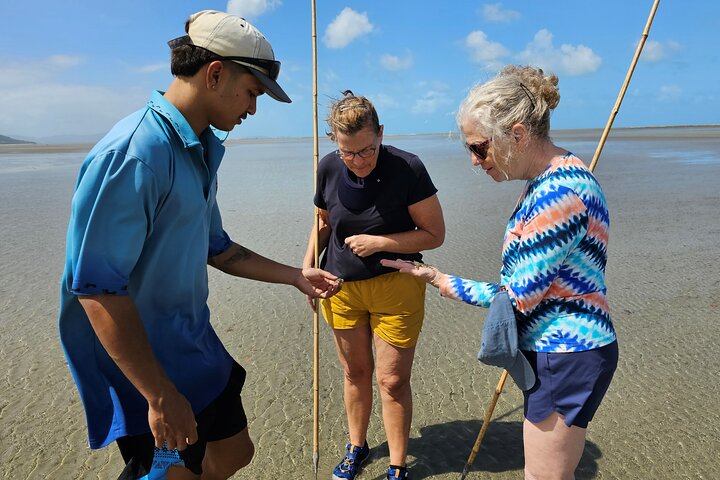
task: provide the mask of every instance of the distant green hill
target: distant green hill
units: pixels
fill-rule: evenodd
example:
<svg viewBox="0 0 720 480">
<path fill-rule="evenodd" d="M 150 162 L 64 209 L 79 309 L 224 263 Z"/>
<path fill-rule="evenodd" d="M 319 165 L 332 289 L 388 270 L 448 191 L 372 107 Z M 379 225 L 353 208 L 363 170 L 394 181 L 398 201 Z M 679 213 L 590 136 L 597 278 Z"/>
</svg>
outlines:
<svg viewBox="0 0 720 480">
<path fill-rule="evenodd" d="M 0 144 L 33 144 L 36 142 L 32 142 L 15 139 L 7 136 L 1 135 L 0 136 Z"/>
</svg>

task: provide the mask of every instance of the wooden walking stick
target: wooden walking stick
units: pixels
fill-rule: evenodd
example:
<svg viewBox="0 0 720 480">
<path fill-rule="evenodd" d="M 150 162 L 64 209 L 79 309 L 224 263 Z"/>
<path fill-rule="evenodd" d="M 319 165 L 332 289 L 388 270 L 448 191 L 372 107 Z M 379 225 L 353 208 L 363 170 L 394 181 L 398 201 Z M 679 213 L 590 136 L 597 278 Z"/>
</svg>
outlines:
<svg viewBox="0 0 720 480">
<path fill-rule="evenodd" d="M 602 135 L 588 170 L 594 171 L 596 165 L 614 119 L 618 112 L 631 78 L 649 33 L 650 28 L 659 4 L 659 0 L 654 0 L 647 22 L 629 69 L 616 101 Z M 463 469 L 460 479 L 464 480 L 479 450 L 488 425 L 490 421 L 499 396 L 502 392 L 508 374 L 507 370 L 503 370 L 500 380 L 497 386 L 490 405 L 488 409 L 482 426 L 470 455 Z"/>
<path fill-rule="evenodd" d="M 480 431 L 474 445 L 470 455 L 463 469 L 460 479 L 462 480 L 466 477 L 473 462 L 479 450 L 486 431 L 492 416 L 497 401 L 504 387 L 508 374 L 507 370 L 503 370 L 491 402 L 490 406 L 487 411 Z"/>
</svg>

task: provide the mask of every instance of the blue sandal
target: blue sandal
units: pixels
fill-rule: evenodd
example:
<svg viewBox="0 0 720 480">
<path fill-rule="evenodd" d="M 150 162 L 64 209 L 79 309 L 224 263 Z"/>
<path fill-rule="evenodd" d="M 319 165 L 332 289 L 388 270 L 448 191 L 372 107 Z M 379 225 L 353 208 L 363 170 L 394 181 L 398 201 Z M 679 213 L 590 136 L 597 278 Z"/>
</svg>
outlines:
<svg viewBox="0 0 720 480">
<path fill-rule="evenodd" d="M 354 446 L 349 443 L 346 445 L 347 453 L 338 465 L 334 468 L 332 479 L 335 480 L 354 480 L 358 473 L 362 464 L 369 458 L 370 451 L 366 440 L 363 447 Z"/>
</svg>

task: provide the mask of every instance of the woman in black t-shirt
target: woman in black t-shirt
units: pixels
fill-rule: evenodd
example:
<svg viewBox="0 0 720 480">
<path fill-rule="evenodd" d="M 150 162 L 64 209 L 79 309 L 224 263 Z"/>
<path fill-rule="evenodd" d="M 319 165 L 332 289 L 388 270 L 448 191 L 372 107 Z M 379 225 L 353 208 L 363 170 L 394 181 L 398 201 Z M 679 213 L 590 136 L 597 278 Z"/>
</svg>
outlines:
<svg viewBox="0 0 720 480">
<path fill-rule="evenodd" d="M 374 107 L 366 98 L 346 92 L 344 97 L 331 105 L 328 121 L 330 128 L 329 136 L 338 146 L 337 150 L 325 156 L 319 163 L 314 203 L 319 210 L 319 251 L 324 252 L 321 267 L 345 280 L 342 291 L 321 303 L 324 319 L 333 328 L 339 360 L 344 369 L 344 397 L 350 438 L 345 456 L 332 473 L 334 479 L 355 479 L 361 463 L 370 455 L 366 437 L 373 397 L 372 376 L 374 369 L 380 391 L 384 424 L 390 453 L 389 478 L 406 478 L 406 454 L 412 411 L 410 379 L 415 348 L 424 317 L 425 283 L 382 266 L 379 260 L 402 258 L 415 261 L 422 260 L 421 251 L 436 248 L 443 243 L 445 231 L 442 210 L 433 184 L 423 164 L 416 155 L 382 144 L 383 130 Z M 304 267 L 314 266 L 314 241 L 312 233 L 304 261 Z M 372 348 L 374 344 L 376 355 L 374 363 Z"/>
</svg>

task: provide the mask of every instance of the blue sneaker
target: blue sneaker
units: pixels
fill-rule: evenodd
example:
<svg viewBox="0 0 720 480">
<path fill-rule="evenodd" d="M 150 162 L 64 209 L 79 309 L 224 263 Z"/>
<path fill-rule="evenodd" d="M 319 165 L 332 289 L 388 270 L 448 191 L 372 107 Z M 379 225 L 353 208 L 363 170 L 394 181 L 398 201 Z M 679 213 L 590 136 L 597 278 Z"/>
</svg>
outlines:
<svg viewBox="0 0 720 480">
<path fill-rule="evenodd" d="M 408 471 L 406 467 L 400 467 L 398 468 L 394 467 L 390 467 L 387 472 L 386 478 L 387 480 L 396 479 L 409 479 Z"/>
<path fill-rule="evenodd" d="M 340 463 L 334 468 L 332 479 L 335 480 L 354 480 L 359 471 L 362 464 L 369 458 L 370 451 L 366 440 L 364 445 L 362 448 L 354 446 L 349 443 L 346 445 L 347 453 Z"/>
<path fill-rule="evenodd" d="M 146 475 L 138 478 L 138 480 L 162 480 L 166 479 L 167 471 L 173 466 L 185 466 L 184 462 L 180 457 L 178 450 L 169 450 L 164 447 L 162 448 L 155 448 L 154 453 L 151 471 Z"/>
</svg>

